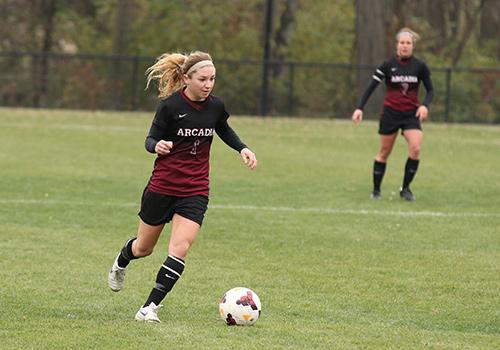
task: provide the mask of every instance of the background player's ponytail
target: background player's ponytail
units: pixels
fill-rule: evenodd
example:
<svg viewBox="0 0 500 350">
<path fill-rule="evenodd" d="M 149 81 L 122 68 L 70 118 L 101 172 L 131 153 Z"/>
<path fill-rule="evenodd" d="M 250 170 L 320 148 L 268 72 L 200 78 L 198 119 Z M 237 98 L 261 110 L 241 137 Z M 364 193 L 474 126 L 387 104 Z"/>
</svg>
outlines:
<svg viewBox="0 0 500 350">
<path fill-rule="evenodd" d="M 178 53 L 166 53 L 157 58 L 156 63 L 148 68 L 146 72 L 147 79 L 146 88 L 147 89 L 152 81 L 157 81 L 158 85 L 158 98 L 162 99 L 183 88 L 184 84 L 183 79 L 183 74 L 186 74 L 192 66 L 201 61 L 212 61 L 211 56 L 207 53 L 199 51 L 191 52 L 188 56 Z M 188 75 L 190 76 L 197 71 L 195 70 L 191 70 Z"/>
<path fill-rule="evenodd" d="M 396 42 L 398 42 L 401 35 L 404 34 L 410 34 L 412 38 L 413 45 L 415 48 L 416 42 L 420 39 L 420 35 L 411 29 L 407 27 L 404 27 L 400 29 L 396 35 Z"/>
</svg>

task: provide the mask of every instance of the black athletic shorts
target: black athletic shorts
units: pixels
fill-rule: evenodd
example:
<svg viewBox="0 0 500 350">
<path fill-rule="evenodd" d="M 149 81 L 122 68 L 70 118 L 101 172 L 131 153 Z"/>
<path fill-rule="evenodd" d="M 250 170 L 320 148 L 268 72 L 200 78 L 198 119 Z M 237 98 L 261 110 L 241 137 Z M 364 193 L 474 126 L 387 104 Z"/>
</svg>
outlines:
<svg viewBox="0 0 500 350">
<path fill-rule="evenodd" d="M 381 135 L 391 135 L 395 133 L 401 128 L 402 134 L 405 130 L 412 129 L 417 129 L 422 130 L 421 123 L 419 119 L 416 115 L 417 110 L 416 109 L 408 111 L 401 111 L 395 110 L 387 106 L 384 106 L 382 114 L 380 118 L 379 124 L 379 128 L 378 133 Z"/>
<path fill-rule="evenodd" d="M 149 225 L 156 226 L 167 223 L 171 221 L 175 213 L 181 216 L 197 223 L 201 226 L 208 206 L 208 197 L 201 195 L 197 195 L 186 197 L 180 197 L 165 195 L 145 190 L 141 200 L 141 209 L 138 214 L 142 221 Z"/>
</svg>

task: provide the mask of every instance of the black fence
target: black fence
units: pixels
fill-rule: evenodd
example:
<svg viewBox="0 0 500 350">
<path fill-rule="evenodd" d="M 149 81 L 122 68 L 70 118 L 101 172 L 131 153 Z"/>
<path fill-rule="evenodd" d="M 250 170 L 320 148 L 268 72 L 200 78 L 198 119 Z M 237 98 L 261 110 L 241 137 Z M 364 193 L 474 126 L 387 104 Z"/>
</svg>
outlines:
<svg viewBox="0 0 500 350">
<path fill-rule="evenodd" d="M 157 103 L 154 87 L 144 92 L 145 82 L 144 71 L 155 61 L 155 57 L 82 54 L 74 55 L 52 53 L 44 55 L 33 53 L 5 52 L 0 54 L 0 106 L 46 108 L 57 108 L 103 110 L 154 110 Z M 269 80 L 267 99 L 261 95 L 263 62 L 256 60 L 222 60 L 216 60 L 217 72 L 217 82 L 214 93 L 223 98 L 230 113 L 234 115 L 262 115 L 264 105 L 267 115 L 294 116 L 317 118 L 349 118 L 363 89 L 369 82 L 374 66 L 294 62 L 268 62 Z M 431 108 L 431 117 L 433 121 L 455 122 L 500 123 L 500 68 L 431 68 L 435 91 L 435 98 Z M 377 91 L 364 111 L 367 118 L 376 118 L 381 108 L 382 87 Z M 426 91 L 422 86 L 421 90 L 422 98 Z"/>
</svg>

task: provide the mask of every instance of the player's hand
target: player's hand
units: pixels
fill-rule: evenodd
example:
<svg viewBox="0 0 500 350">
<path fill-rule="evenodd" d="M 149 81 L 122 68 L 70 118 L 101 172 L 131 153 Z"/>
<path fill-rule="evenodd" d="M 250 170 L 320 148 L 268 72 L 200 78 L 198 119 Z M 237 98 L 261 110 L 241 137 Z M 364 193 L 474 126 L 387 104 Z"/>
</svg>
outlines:
<svg viewBox="0 0 500 350">
<path fill-rule="evenodd" d="M 355 124 L 359 124 L 362 120 L 363 116 L 363 111 L 361 109 L 357 109 L 353 112 L 352 116 L 352 120 Z"/>
<path fill-rule="evenodd" d="M 250 149 L 246 148 L 245 148 L 240 151 L 240 153 L 241 157 L 246 166 L 250 168 L 252 170 L 256 168 L 257 164 L 257 160 L 255 155 Z"/>
<path fill-rule="evenodd" d="M 173 142 L 171 141 L 160 140 L 156 145 L 155 148 L 155 152 L 159 155 L 164 155 L 168 154 L 173 146 Z"/>
<path fill-rule="evenodd" d="M 425 105 L 421 105 L 418 109 L 416 113 L 416 117 L 422 122 L 426 121 L 428 117 L 428 109 Z"/>
</svg>

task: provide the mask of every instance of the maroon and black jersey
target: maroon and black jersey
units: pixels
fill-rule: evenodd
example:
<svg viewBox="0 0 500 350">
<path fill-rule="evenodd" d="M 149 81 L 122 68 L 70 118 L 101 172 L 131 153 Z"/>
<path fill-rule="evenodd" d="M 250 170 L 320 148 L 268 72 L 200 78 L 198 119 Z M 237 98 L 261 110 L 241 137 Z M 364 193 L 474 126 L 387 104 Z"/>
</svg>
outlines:
<svg viewBox="0 0 500 350">
<path fill-rule="evenodd" d="M 364 93 L 357 107 L 362 109 L 370 96 L 380 82 L 384 81 L 387 88 L 384 100 L 384 105 L 398 111 L 408 111 L 416 109 L 420 106 L 418 99 L 418 91 L 420 83 L 423 82 L 427 92 L 423 105 L 429 106 L 433 97 L 433 88 L 430 76 L 430 71 L 424 62 L 412 56 L 406 59 L 403 59 L 395 57 L 385 62 L 377 68 L 373 76 L 373 80 Z"/>
<path fill-rule="evenodd" d="M 239 152 L 246 147 L 227 123 L 229 115 L 225 108 L 224 103 L 218 98 L 211 95 L 203 102 L 191 101 L 182 91 L 178 91 L 160 102 L 148 136 L 146 140 L 146 149 L 154 154 L 155 144 L 160 140 L 173 141 L 173 146 L 169 154 L 163 156 L 159 155 L 155 161 L 153 172 L 147 188 L 150 191 L 166 195 L 182 197 L 197 195 L 209 195 L 209 156 L 214 133 L 218 134 L 224 142 Z"/>
</svg>

